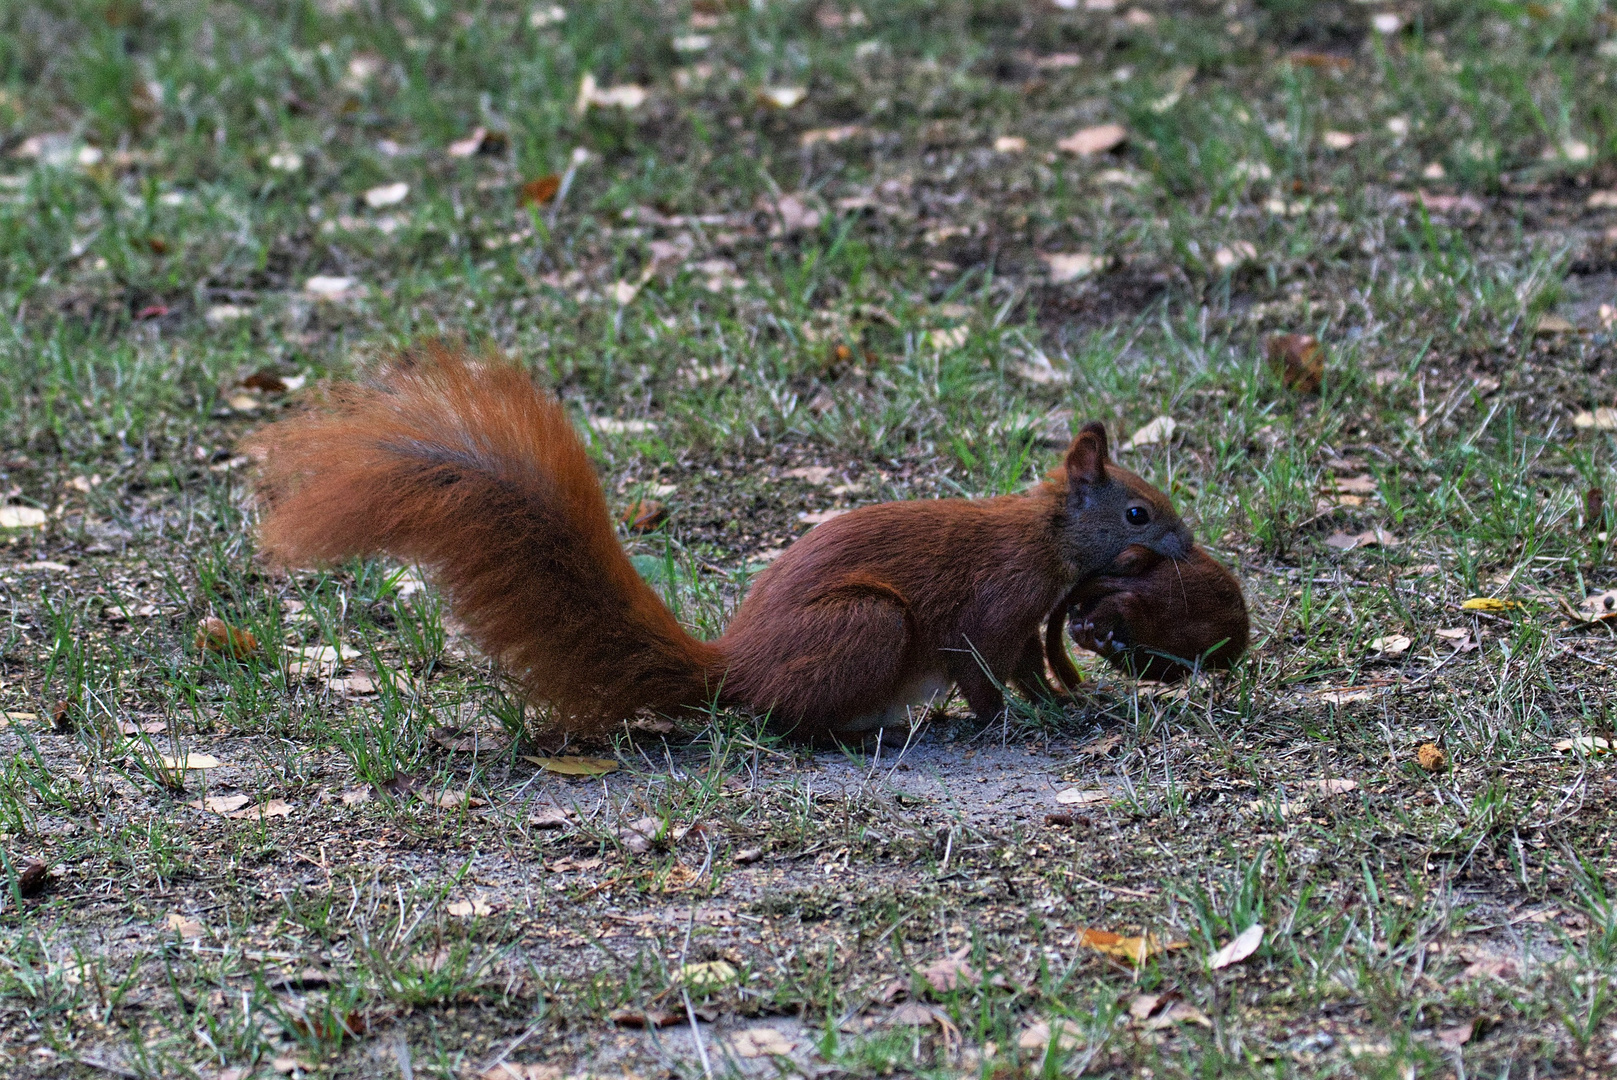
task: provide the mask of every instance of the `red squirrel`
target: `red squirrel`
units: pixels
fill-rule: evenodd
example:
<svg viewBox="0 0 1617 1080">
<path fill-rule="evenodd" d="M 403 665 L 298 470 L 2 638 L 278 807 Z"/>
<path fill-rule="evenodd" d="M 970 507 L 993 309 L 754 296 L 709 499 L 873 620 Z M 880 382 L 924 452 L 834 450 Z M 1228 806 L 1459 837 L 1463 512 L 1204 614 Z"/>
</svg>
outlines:
<svg viewBox="0 0 1617 1080">
<path fill-rule="evenodd" d="M 1066 622 L 1076 643 L 1103 656 L 1113 666 L 1141 678 L 1174 681 L 1199 670 L 1231 668 L 1247 647 L 1250 626 L 1240 582 L 1222 565 L 1197 546 L 1183 561 L 1168 560 L 1142 546 L 1130 546 L 1101 574 L 1079 583 L 1052 613 L 1047 626 L 1047 654 L 1058 681 L 1070 692 L 1076 685 L 1078 675 L 1060 640 Z"/>
<path fill-rule="evenodd" d="M 383 553 L 426 567 L 474 642 L 504 664 L 565 730 L 595 734 L 642 708 L 665 712 L 717 703 L 768 713 L 776 727 L 799 738 L 854 733 L 903 722 L 908 710 L 957 685 L 977 717 L 992 720 L 1005 706 L 1000 686 L 1044 687 L 1039 626 L 1074 585 L 1102 571 L 1131 544 L 1173 561 L 1190 554 L 1194 540 L 1162 492 L 1109 460 L 1105 428 L 1091 423 L 1072 441 L 1062 467 L 1028 493 L 987 498 L 889 502 L 866 506 L 816 526 L 758 575 L 722 637 L 706 642 L 690 636 L 636 571 L 620 545 L 594 468 L 560 401 L 512 362 L 491 354 L 474 360 L 435 342 L 396 356 L 367 383 L 334 386 L 324 405 L 261 430 L 248 443 L 260 463 L 261 546 L 275 564 L 303 566 Z"/>
</svg>

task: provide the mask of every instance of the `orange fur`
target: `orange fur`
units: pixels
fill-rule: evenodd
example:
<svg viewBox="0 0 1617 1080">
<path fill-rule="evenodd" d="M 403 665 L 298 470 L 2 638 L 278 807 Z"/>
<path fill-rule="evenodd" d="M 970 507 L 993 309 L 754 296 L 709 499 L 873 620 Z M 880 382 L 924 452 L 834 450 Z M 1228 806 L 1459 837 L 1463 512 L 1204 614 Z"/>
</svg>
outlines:
<svg viewBox="0 0 1617 1080">
<path fill-rule="evenodd" d="M 473 362 L 439 344 L 398 356 L 369 383 L 338 388 L 324 406 L 263 430 L 252 442 L 261 460 L 262 538 L 267 556 L 282 564 L 324 563 L 383 552 L 427 567 L 477 644 L 502 662 L 570 730 L 595 731 L 642 708 L 664 711 L 718 702 L 770 713 L 777 724 L 804 737 L 863 730 L 901 720 L 907 706 L 955 683 L 979 717 L 990 718 L 1004 706 L 999 684 L 1044 688 L 1038 626 L 1073 585 L 1103 570 L 1131 542 L 1177 559 L 1193 541 L 1162 493 L 1108 459 L 1105 430 L 1092 423 L 1074 440 L 1063 466 L 1031 493 L 990 499 L 893 502 L 865 507 L 816 527 L 759 576 L 726 632 L 715 642 L 698 642 L 683 629 L 636 572 L 619 545 L 594 470 L 560 403 L 511 363 L 492 356 Z"/>
</svg>

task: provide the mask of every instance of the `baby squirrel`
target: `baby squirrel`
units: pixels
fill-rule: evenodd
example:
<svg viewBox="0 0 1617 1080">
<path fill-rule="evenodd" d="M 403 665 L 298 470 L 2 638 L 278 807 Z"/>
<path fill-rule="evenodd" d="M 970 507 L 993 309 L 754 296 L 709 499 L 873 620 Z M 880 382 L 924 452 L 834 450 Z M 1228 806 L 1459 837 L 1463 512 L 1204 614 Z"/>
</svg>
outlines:
<svg viewBox="0 0 1617 1080">
<path fill-rule="evenodd" d="M 338 385 L 321 407 L 263 429 L 248 441 L 260 467 L 261 540 L 268 558 L 281 565 L 317 564 L 382 553 L 426 567 L 473 641 L 503 664 L 567 731 L 596 734 L 641 708 L 668 711 L 717 703 L 769 713 L 776 727 L 799 738 L 854 733 L 904 721 L 908 709 L 957 686 L 979 719 L 992 719 L 1005 707 L 1000 685 L 1045 688 L 1039 627 L 1061 599 L 1133 544 L 1170 561 L 1188 556 L 1194 540 L 1161 491 L 1109 461 L 1105 428 L 1089 423 L 1072 442 L 1062 467 L 1025 495 L 895 502 L 863 507 L 814 527 L 758 576 L 721 638 L 704 642 L 689 635 L 640 576 L 620 545 L 595 470 L 560 401 L 518 366 L 493 354 L 474 359 L 438 342 L 395 355 L 369 383 Z"/>
<path fill-rule="evenodd" d="M 1070 608 L 1070 630 L 1076 643 L 1103 656 L 1113 666 L 1141 678 L 1176 681 L 1198 670 L 1229 669 L 1248 646 L 1249 618 L 1239 581 L 1224 567 L 1198 546 L 1182 561 L 1167 560 L 1143 546 L 1130 546 L 1101 574 L 1078 583 L 1051 615 L 1047 630 L 1047 646 L 1052 671 L 1070 692 L 1078 676 L 1061 642 L 1061 631 Z"/>
</svg>

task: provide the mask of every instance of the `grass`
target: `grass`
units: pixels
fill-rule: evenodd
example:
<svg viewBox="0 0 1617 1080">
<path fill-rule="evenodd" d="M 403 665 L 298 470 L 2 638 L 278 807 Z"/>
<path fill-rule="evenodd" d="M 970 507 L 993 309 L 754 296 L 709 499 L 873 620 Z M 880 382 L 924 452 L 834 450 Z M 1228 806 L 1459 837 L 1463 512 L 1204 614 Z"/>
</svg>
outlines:
<svg viewBox="0 0 1617 1080">
<path fill-rule="evenodd" d="M 1614 433 L 1573 419 L 1613 404 L 1617 221 L 1599 193 L 1616 187 L 1617 16 L 1603 3 L 1155 3 L 1101 10 L 1004 3 L 504 4 L 48 2 L 0 7 L 0 494 L 47 524 L 1 531 L 0 1060 L 16 1076 L 478 1075 L 506 1061 L 543 1075 L 825 1069 L 849 1075 L 1455 1076 L 1601 1075 L 1615 1067 L 1611 764 L 1564 739 L 1613 735 L 1611 630 L 1571 624 L 1562 606 L 1613 584 L 1610 506 L 1592 519 L 1587 489 L 1613 490 Z M 615 509 L 645 496 L 668 503 L 669 524 L 625 543 L 686 625 L 714 635 L 758 568 L 806 528 L 799 515 L 884 499 L 1015 491 L 1045 469 L 1076 425 L 1098 417 L 1121 439 L 1161 414 L 1179 422 L 1171 441 L 1127 452 L 1127 463 L 1170 492 L 1205 544 L 1239 569 L 1257 620 L 1253 646 L 1239 670 L 1170 695 L 1086 664 L 1087 691 L 1067 710 L 1029 704 L 987 729 L 948 711 L 907 744 L 820 752 L 780 745 L 746 716 L 630 730 L 608 747 L 536 739 L 508 684 L 460 641 L 430 587 L 379 563 L 281 577 L 255 561 L 242 435 L 296 404 L 272 382 L 346 375 L 382 349 L 432 333 L 499 347 L 529 362 L 578 415 Z M 1317 334 L 1328 354 L 1319 394 L 1290 390 L 1264 359 L 1274 332 Z M 1079 944 L 1086 926 L 1186 943 L 1135 968 Z M 584 74 L 649 91 L 638 108 L 576 108 Z M 526 760 L 560 751 L 616 758 L 611 776 L 566 778 Z M 261 648 L 237 659 L 195 645 L 205 617 L 252 634 Z M 1117 151 L 1080 158 L 1056 142 L 1106 121 L 1129 130 Z M 1267 935 L 1247 961 L 1212 971 L 1206 958 L 1255 921 Z M 1398 542 L 1339 553 L 1326 538 L 1380 528 Z M 1045 255 L 1082 253 L 1095 271 L 1057 282 Z M 552 174 L 564 192 L 547 205 L 523 204 L 521 185 Z M 973 971 L 947 990 L 926 972 L 951 956 Z M 1057 806 L 1068 786 L 1108 792 L 1093 806 Z M 1460 609 L 1479 594 L 1521 603 L 1503 614 Z M 743 1054 L 767 1027 L 787 1058 Z M 353 283 L 334 299 L 305 287 L 317 275 Z M 187 805 L 236 795 L 240 818 Z M 365 193 L 402 182 L 402 201 L 373 207 Z M 688 966 L 719 960 L 735 977 L 696 979 Z M 175 771 L 182 753 L 213 755 L 219 767 Z M 787 109 L 762 96 L 780 86 L 807 90 Z M 1426 742 L 1446 757 L 1433 773 L 1415 761 Z"/>
</svg>

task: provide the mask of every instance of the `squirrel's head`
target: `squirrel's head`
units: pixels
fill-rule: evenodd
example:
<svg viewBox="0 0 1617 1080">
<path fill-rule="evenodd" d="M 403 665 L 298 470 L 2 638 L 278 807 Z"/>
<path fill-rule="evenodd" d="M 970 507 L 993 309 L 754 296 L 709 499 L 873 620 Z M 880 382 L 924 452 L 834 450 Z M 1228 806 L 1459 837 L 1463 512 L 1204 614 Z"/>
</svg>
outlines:
<svg viewBox="0 0 1617 1080">
<path fill-rule="evenodd" d="M 1081 579 L 1101 571 L 1129 546 L 1138 544 L 1162 556 L 1176 560 L 1187 558 L 1194 544 L 1193 536 L 1174 510 L 1165 494 L 1132 472 L 1110 461 L 1105 426 L 1093 421 L 1083 427 L 1070 446 L 1064 462 L 1065 504 L 1061 530 L 1064 552 Z"/>
</svg>

